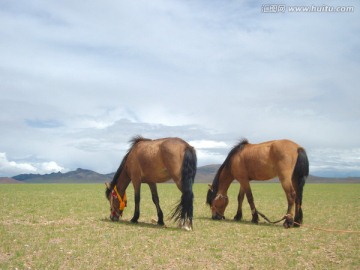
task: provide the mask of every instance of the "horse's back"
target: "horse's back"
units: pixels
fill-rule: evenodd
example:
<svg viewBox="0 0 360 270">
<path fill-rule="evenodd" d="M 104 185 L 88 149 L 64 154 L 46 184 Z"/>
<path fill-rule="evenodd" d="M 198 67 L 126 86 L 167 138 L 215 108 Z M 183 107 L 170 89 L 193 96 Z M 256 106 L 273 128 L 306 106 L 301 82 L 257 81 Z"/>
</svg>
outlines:
<svg viewBox="0 0 360 270">
<path fill-rule="evenodd" d="M 281 159 L 294 153 L 297 153 L 297 150 L 300 146 L 294 142 L 290 140 L 286 139 L 280 139 L 282 140 L 277 140 L 269 141 L 257 144 L 248 144 L 246 148 L 244 148 L 254 152 L 255 152 L 259 155 L 267 156 L 272 159 Z"/>
<path fill-rule="evenodd" d="M 171 178 L 176 174 L 180 173 L 184 151 L 188 145 L 186 142 L 179 138 L 162 138 L 164 139 L 150 140 L 145 140 L 138 143 L 131 153 L 132 165 L 135 171 L 141 172 L 141 177 L 145 181 L 165 181 Z"/>
<path fill-rule="evenodd" d="M 247 144 L 234 160 L 238 166 L 233 167 L 236 171 L 233 173 L 240 175 L 239 177 L 243 177 L 252 180 L 266 180 L 271 179 L 286 171 L 292 172 L 296 162 L 298 145 L 292 141 L 284 139 L 285 140 L 277 140 L 265 142 L 257 144 Z"/>
<path fill-rule="evenodd" d="M 188 143 L 183 140 L 179 138 L 167 138 L 169 139 L 165 139 L 160 148 L 161 154 L 162 159 L 165 166 L 169 172 L 173 177 L 176 176 L 179 178 L 181 173 L 182 163 L 184 158 L 185 150 L 190 147 L 191 147 Z"/>
<path fill-rule="evenodd" d="M 296 143 L 290 140 L 286 139 L 281 139 L 283 140 L 276 140 L 272 142 L 272 150 L 274 154 L 278 154 L 282 155 L 287 154 L 297 153 L 297 150 L 300 146 Z"/>
<path fill-rule="evenodd" d="M 298 155 L 298 150 L 300 146 L 296 143 L 292 141 L 288 140 L 279 140 L 275 141 L 272 149 L 271 156 L 274 163 L 275 164 L 276 174 L 279 178 L 291 178 L 297 159 Z"/>
</svg>

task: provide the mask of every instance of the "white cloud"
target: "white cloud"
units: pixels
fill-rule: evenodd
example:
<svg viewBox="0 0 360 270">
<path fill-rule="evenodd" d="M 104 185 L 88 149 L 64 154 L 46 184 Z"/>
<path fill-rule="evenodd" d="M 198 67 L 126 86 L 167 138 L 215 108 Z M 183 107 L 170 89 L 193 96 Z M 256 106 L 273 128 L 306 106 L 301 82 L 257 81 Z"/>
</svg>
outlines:
<svg viewBox="0 0 360 270">
<path fill-rule="evenodd" d="M 21 162 L 9 161 L 5 153 L 0 152 L 0 176 L 14 176 L 20 174 L 27 174 L 25 173 L 34 174 L 45 174 L 54 172 L 65 171 L 65 168 L 64 168 L 60 166 L 55 162 L 54 161 L 46 162 L 38 163 L 40 162 L 35 163 L 29 162 Z"/>
<path fill-rule="evenodd" d="M 221 164 L 223 163 L 225 158 L 226 158 L 226 155 L 212 151 L 210 151 L 202 149 L 196 149 L 196 151 L 198 162 L 198 166 L 202 166 L 212 164 Z"/>
<path fill-rule="evenodd" d="M 221 141 L 203 140 L 194 140 L 189 142 L 189 144 L 190 144 L 196 148 L 199 149 L 206 149 L 219 148 L 223 148 L 227 147 L 227 145 L 226 143 Z"/>
<path fill-rule="evenodd" d="M 344 176 L 348 177 L 360 174 L 360 148 L 343 149 L 321 148 L 316 148 L 311 150 L 308 154 L 311 161 L 310 166 L 310 173 L 317 175 L 330 176 L 334 177 L 337 176 Z"/>
<path fill-rule="evenodd" d="M 42 173 L 57 172 L 61 172 L 65 171 L 65 167 L 64 169 L 63 167 L 58 165 L 56 162 L 52 161 L 48 162 L 44 162 L 36 165 L 40 166 L 39 167 L 39 169 Z"/>
<path fill-rule="evenodd" d="M 37 169 L 32 165 L 28 163 L 17 163 L 13 161 L 8 161 L 7 156 L 6 158 L 6 153 L 0 153 L 0 173 L 4 175 L 2 176 L 8 176 L 17 172 L 26 173 L 36 173 Z"/>
</svg>

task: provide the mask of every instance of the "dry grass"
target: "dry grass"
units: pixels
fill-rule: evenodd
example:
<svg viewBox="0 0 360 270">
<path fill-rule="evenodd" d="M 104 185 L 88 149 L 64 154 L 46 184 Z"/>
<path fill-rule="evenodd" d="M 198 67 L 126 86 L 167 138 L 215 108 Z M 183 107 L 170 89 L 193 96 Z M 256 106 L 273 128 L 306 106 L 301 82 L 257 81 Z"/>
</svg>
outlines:
<svg viewBox="0 0 360 270">
<path fill-rule="evenodd" d="M 206 184 L 194 184 L 195 208 L 194 231 L 187 232 L 177 229 L 174 223 L 167 221 L 166 228 L 152 224 L 152 219 L 156 219 L 156 212 L 151 200 L 149 188 L 143 184 L 142 193 L 140 222 L 136 225 L 129 223 L 133 212 L 133 188 L 128 189 L 129 206 L 124 213 L 124 221 L 113 223 L 108 220 L 109 207 L 104 195 L 104 185 L 32 184 L 34 185 L 0 185 L 1 212 L 0 217 L 0 269 L 105 269 L 109 268 L 142 269 L 183 269 L 187 267 L 194 269 L 275 269 L 285 267 L 295 269 L 360 269 L 360 233 L 327 232 L 313 229 L 314 227 L 360 231 L 360 185 L 354 184 L 338 185 L 332 184 L 306 185 L 304 195 L 304 215 L 305 223 L 308 227 L 286 230 L 280 225 L 270 225 L 263 223 L 255 226 L 249 222 L 251 217 L 249 208 L 246 203 L 244 209 L 245 220 L 239 223 L 231 220 L 236 212 L 238 185 L 234 184 L 229 191 L 230 201 L 226 214 L 227 221 L 211 221 L 209 210 L 204 204 L 207 188 Z M 272 219 L 276 219 L 282 216 L 286 207 L 285 197 L 279 184 L 253 184 L 253 191 L 257 207 Z M 160 200 L 165 215 L 168 215 L 181 194 L 173 184 L 158 185 Z"/>
</svg>

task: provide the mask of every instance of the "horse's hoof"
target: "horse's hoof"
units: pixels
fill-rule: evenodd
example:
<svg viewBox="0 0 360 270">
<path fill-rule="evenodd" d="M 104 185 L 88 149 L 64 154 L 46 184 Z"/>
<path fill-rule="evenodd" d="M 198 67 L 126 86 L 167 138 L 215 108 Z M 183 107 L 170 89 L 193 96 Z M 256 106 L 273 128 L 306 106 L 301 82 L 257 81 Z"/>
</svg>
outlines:
<svg viewBox="0 0 360 270">
<path fill-rule="evenodd" d="M 192 226 L 192 222 L 191 220 L 187 220 L 181 219 L 179 222 L 178 227 L 186 231 L 190 231 L 193 230 Z"/>
<path fill-rule="evenodd" d="M 132 219 L 129 221 L 134 224 L 137 224 L 138 222 L 138 220 Z"/>
<path fill-rule="evenodd" d="M 290 227 L 289 223 L 285 221 L 283 224 L 283 226 L 285 229 L 289 229 Z"/>
<path fill-rule="evenodd" d="M 302 221 L 296 220 L 295 220 L 293 224 L 294 227 L 300 227 L 302 225 Z"/>
<path fill-rule="evenodd" d="M 298 219 L 295 218 L 294 223 L 294 227 L 300 227 L 302 224 L 302 220 Z"/>
<path fill-rule="evenodd" d="M 257 212 L 255 211 L 256 212 L 252 214 L 252 221 L 251 222 L 255 224 L 258 224 L 259 220 L 259 217 Z"/>
<path fill-rule="evenodd" d="M 153 218 L 152 217 L 151 222 L 152 224 L 156 224 L 160 226 L 165 226 L 164 222 L 162 221 L 164 220 L 157 220 Z"/>
<path fill-rule="evenodd" d="M 186 231 L 192 231 L 193 229 L 191 228 L 193 227 L 187 224 L 183 226 L 182 225 L 182 229 Z"/>
<path fill-rule="evenodd" d="M 293 219 L 286 219 L 284 223 L 283 224 L 284 228 L 287 229 L 288 229 L 294 226 L 294 224 Z"/>
<path fill-rule="evenodd" d="M 237 214 L 234 216 L 234 220 L 237 221 L 241 221 L 242 217 L 242 214 Z"/>
</svg>

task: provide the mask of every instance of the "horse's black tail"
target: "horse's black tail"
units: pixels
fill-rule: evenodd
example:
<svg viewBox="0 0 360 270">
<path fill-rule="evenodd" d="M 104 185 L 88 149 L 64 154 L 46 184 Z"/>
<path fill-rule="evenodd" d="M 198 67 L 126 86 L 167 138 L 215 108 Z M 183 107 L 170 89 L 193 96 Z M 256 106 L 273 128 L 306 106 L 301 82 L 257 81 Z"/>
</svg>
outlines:
<svg viewBox="0 0 360 270">
<path fill-rule="evenodd" d="M 294 225 L 302 224 L 303 219 L 303 215 L 301 207 L 302 203 L 303 192 L 303 188 L 305 184 L 306 178 L 308 177 L 309 173 L 309 163 L 307 155 L 304 149 L 300 147 L 299 149 L 298 147 L 298 155 L 292 177 L 293 184 L 296 192 L 295 207 L 295 220 L 294 220 L 296 224 Z"/>
<path fill-rule="evenodd" d="M 195 149 L 192 147 L 188 147 L 185 151 L 182 166 L 181 176 L 182 194 L 180 201 L 173 211 L 171 218 L 176 221 L 189 219 L 191 224 L 193 216 L 193 196 L 192 185 L 193 185 L 197 167 L 197 159 Z"/>
</svg>

